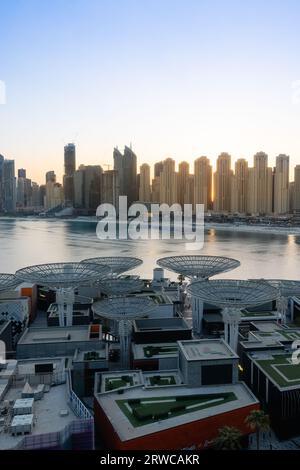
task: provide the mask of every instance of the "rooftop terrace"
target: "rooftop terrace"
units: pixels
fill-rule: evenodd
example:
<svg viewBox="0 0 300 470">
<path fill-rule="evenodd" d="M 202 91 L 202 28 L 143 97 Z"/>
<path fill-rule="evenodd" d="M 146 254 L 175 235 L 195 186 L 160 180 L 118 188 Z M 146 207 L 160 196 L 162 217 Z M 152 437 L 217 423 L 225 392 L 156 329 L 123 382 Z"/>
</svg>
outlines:
<svg viewBox="0 0 300 470">
<path fill-rule="evenodd" d="M 292 364 L 292 351 L 288 353 L 266 351 L 262 352 L 249 353 L 253 361 L 278 388 L 282 390 L 300 388 L 300 364 Z"/>
<path fill-rule="evenodd" d="M 109 418 L 112 425 L 122 441 L 128 440 L 181 425 L 217 414 L 231 411 L 238 408 L 258 403 L 254 396 L 244 384 L 240 383 L 234 385 L 208 386 L 197 388 L 190 388 L 183 386 L 147 388 L 138 387 L 126 389 L 122 395 L 114 392 L 96 396 L 100 405 Z"/>
<path fill-rule="evenodd" d="M 132 346 L 133 351 L 134 359 L 155 359 L 163 357 L 174 356 L 178 355 L 178 347 L 177 343 L 163 343 L 141 344 L 137 344 L 133 343 Z"/>
</svg>

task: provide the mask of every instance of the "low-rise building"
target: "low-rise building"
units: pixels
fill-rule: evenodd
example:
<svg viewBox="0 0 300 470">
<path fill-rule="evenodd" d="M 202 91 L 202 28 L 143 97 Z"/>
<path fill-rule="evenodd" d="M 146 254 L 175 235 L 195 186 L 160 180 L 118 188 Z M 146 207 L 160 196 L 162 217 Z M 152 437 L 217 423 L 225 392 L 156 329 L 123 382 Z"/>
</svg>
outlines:
<svg viewBox="0 0 300 470">
<path fill-rule="evenodd" d="M 178 363 L 178 346 L 176 342 L 171 342 L 167 343 L 148 343 L 138 344 L 132 343 L 132 365 L 133 369 L 150 370 L 160 370 L 177 369 Z"/>
<path fill-rule="evenodd" d="M 70 372 L 64 367 L 68 362 L 67 358 L 45 358 L 17 361 L 8 361 L 0 366 L 0 381 L 2 385 L 6 381 L 6 386 L 0 395 L 0 450 L 48 450 L 71 449 L 94 449 L 94 420 L 90 413 L 73 391 Z"/>
<path fill-rule="evenodd" d="M 38 328 L 30 327 L 25 330 L 17 345 L 17 359 L 23 359 L 37 357 L 47 357 L 67 355 L 73 355 L 77 349 L 86 351 L 106 349 L 105 343 L 101 341 L 102 337 L 102 332 L 101 325 L 85 325 L 83 326 L 60 327 L 42 328 Z"/>
<path fill-rule="evenodd" d="M 136 344 L 149 342 L 151 343 L 160 342 L 172 342 L 180 340 L 187 340 L 192 338 L 192 329 L 189 327 L 184 319 L 179 317 L 175 317 L 171 318 L 162 318 L 140 319 L 133 321 L 133 340 Z"/>
</svg>

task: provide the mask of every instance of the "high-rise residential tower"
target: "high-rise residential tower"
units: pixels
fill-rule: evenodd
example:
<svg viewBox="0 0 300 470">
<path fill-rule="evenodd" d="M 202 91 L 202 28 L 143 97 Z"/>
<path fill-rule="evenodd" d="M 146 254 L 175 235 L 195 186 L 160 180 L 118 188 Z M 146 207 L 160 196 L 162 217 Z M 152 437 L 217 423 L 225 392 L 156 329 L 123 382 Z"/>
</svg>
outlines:
<svg viewBox="0 0 300 470">
<path fill-rule="evenodd" d="M 236 213 L 247 213 L 248 188 L 248 180 L 249 176 L 248 171 L 248 162 L 244 159 L 238 159 L 235 164 L 235 173 L 232 179 L 231 207 L 231 212 Z"/>
<path fill-rule="evenodd" d="M 296 212 L 300 212 L 300 165 L 296 165 L 294 169 L 294 191 L 293 204 L 293 208 Z"/>
<path fill-rule="evenodd" d="M 194 204 L 203 204 L 205 212 L 212 208 L 212 167 L 209 160 L 206 156 L 198 157 L 194 162 Z"/>
<path fill-rule="evenodd" d="M 139 197 L 139 201 L 150 202 L 151 200 L 151 195 L 150 174 L 150 166 L 146 163 L 140 166 Z"/>
<path fill-rule="evenodd" d="M 114 170 L 118 172 L 119 176 L 119 180 L 120 196 L 126 194 L 128 206 L 138 199 L 137 176 L 137 158 L 135 154 L 130 147 L 125 146 L 124 153 L 123 155 L 116 147 L 114 150 L 113 156 L 114 160 Z"/>
<path fill-rule="evenodd" d="M 252 180 L 252 190 L 250 194 L 249 193 L 250 200 L 248 201 L 249 205 L 249 212 L 256 214 L 270 214 L 272 211 L 272 197 L 273 193 L 272 182 L 272 168 L 268 168 L 268 155 L 263 152 L 259 152 L 254 155 L 254 162 Z"/>
<path fill-rule="evenodd" d="M 64 192 L 65 206 L 74 206 L 74 175 L 76 168 L 76 149 L 74 143 L 70 143 L 64 147 L 64 175 L 63 180 Z"/>
<path fill-rule="evenodd" d="M 3 199 L 3 172 L 4 158 L 0 153 L 0 211 L 4 210 L 3 209 L 4 200 Z"/>
<path fill-rule="evenodd" d="M 174 203 L 178 203 L 177 190 L 177 175 L 175 171 L 175 162 L 172 158 L 167 158 L 163 163 L 163 169 L 160 175 L 160 202 L 170 205 Z"/>
<path fill-rule="evenodd" d="M 93 212 L 95 211 L 101 202 L 101 195 L 102 175 L 103 171 L 100 165 L 80 165 L 78 169 L 74 174 L 74 204 L 76 208 L 82 209 Z"/>
<path fill-rule="evenodd" d="M 177 184 L 177 190 L 178 194 L 177 195 L 179 204 L 183 207 L 184 204 L 192 203 L 193 202 L 189 200 L 190 194 L 190 193 L 189 189 L 191 180 L 190 181 L 189 175 L 190 177 L 189 170 L 189 164 L 186 162 L 181 162 L 178 167 Z"/>
<path fill-rule="evenodd" d="M 3 207 L 4 211 L 10 213 L 15 212 L 16 208 L 16 185 L 15 168 L 15 164 L 14 160 L 4 160 L 3 165 Z"/>
<path fill-rule="evenodd" d="M 118 214 L 119 192 L 119 176 L 118 171 L 114 170 L 107 170 L 102 175 L 102 192 L 101 199 L 102 203 L 107 203 L 112 204 L 115 208 Z"/>
<path fill-rule="evenodd" d="M 284 214 L 289 212 L 289 156 L 282 154 L 276 157 L 276 165 L 274 185 L 274 210 L 275 214 Z"/>
<path fill-rule="evenodd" d="M 217 160 L 217 167 L 216 171 L 214 175 L 214 210 L 217 212 L 230 212 L 231 208 L 231 189 L 232 177 L 233 173 L 231 169 L 231 157 L 228 153 L 222 152 L 219 156 Z"/>
</svg>

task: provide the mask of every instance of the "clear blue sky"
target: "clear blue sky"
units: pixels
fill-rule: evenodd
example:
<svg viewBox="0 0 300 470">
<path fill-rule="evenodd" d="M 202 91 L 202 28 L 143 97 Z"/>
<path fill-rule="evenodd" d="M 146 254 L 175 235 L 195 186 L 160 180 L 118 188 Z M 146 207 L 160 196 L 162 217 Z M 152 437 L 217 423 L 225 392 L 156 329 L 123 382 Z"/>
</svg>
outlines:
<svg viewBox="0 0 300 470">
<path fill-rule="evenodd" d="M 191 162 L 200 155 L 208 155 L 214 163 L 220 151 L 228 151 L 234 159 L 245 156 L 252 164 L 252 155 L 262 149 L 269 154 L 270 164 L 274 163 L 276 154 L 285 153 L 291 155 L 291 167 L 300 161 L 300 1 L 278 1 L 142 0 L 0 0 L 0 79 L 6 83 L 7 103 L 0 106 L 0 152 L 8 158 L 15 158 L 17 168 L 25 167 L 32 179 L 42 183 L 46 170 L 54 169 L 61 178 L 63 159 L 63 145 L 72 140 L 77 144 L 77 164 L 112 164 L 112 147 L 132 143 L 140 164 L 144 162 L 152 163 L 167 157 Z M 298 92 L 291 86 L 299 79 Z"/>
</svg>

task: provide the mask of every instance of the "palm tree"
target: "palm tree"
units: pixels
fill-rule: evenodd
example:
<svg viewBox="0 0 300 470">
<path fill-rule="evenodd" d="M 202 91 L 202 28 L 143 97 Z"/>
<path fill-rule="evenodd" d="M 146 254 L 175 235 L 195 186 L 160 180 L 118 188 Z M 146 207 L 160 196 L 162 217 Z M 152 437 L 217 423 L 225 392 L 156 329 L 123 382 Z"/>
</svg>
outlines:
<svg viewBox="0 0 300 470">
<path fill-rule="evenodd" d="M 257 451 L 259 449 L 260 432 L 266 432 L 270 430 L 270 423 L 269 416 L 262 410 L 253 410 L 246 419 L 245 421 L 250 428 L 251 429 L 256 432 Z"/>
<path fill-rule="evenodd" d="M 218 436 L 214 439 L 213 443 L 214 447 L 218 450 L 237 450 L 241 449 L 241 439 L 242 435 L 241 433 L 237 428 L 229 426 L 225 426 L 221 428 L 220 428 L 218 432 Z"/>
</svg>

